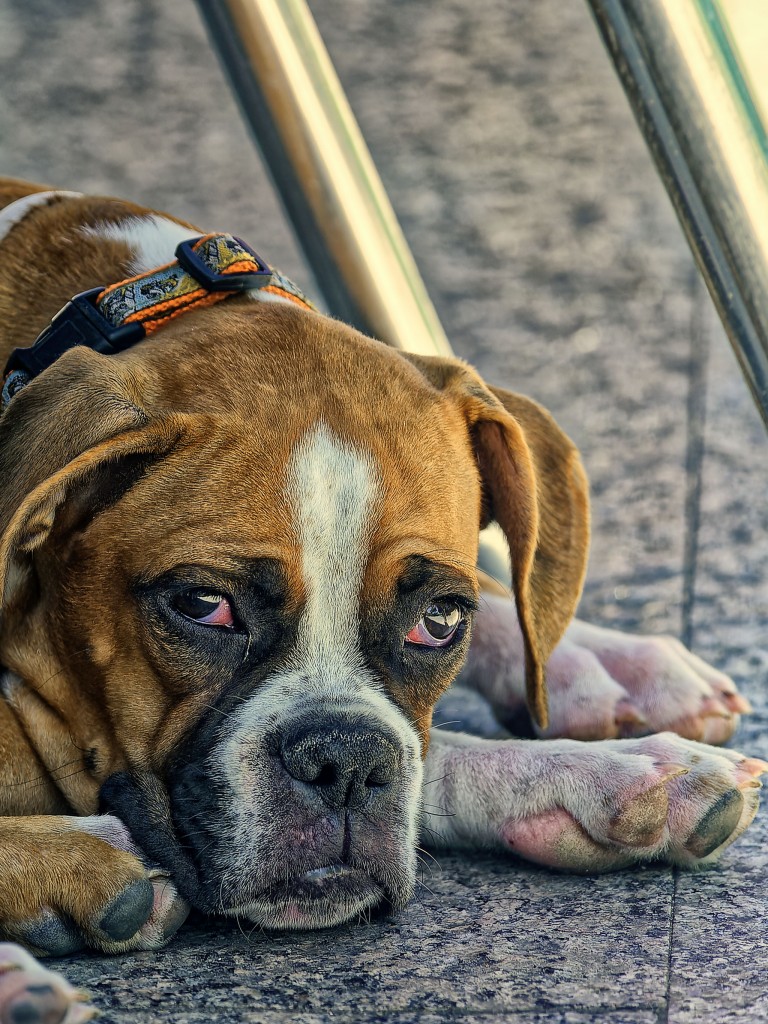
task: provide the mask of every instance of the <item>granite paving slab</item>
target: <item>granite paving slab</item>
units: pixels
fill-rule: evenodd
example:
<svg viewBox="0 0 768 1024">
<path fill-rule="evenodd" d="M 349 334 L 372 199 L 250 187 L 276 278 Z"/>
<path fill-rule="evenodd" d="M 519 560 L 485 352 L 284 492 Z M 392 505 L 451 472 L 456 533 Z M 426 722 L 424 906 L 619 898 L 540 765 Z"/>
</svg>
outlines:
<svg viewBox="0 0 768 1024">
<path fill-rule="evenodd" d="M 768 654 L 765 631 L 768 614 L 768 506 L 766 499 L 768 447 L 762 422 L 742 385 L 733 355 L 710 306 L 704 303 L 700 343 L 709 347 L 705 400 L 706 418 L 701 510 L 692 614 L 692 638 L 697 650 L 735 676 L 755 707 L 755 714 L 744 719 L 733 745 L 755 756 L 768 757 Z M 765 981 L 765 965 L 768 960 L 768 901 L 765 894 L 768 875 L 768 825 L 764 811 L 718 870 L 699 875 L 680 873 L 676 879 L 670 966 L 669 1021 L 678 1024 L 726 1024 L 768 1019 L 768 988 Z"/>
<path fill-rule="evenodd" d="M 762 632 L 768 609 L 766 439 L 585 7 L 553 0 L 385 0 L 309 0 L 455 349 L 495 383 L 531 394 L 550 408 L 579 444 L 592 480 L 595 540 L 581 612 L 587 617 L 624 628 L 688 635 L 696 650 L 734 674 L 758 707 L 738 736 L 738 745 L 768 757 L 768 654 Z M 593 878 L 565 877 L 495 857 L 438 856 L 413 904 L 403 913 L 321 934 L 270 936 L 222 923 L 195 920 L 163 954 L 70 958 L 61 965 L 73 980 L 91 990 L 106 1022 L 318 1024 L 322 1021 L 613 1024 L 754 1022 L 768 1016 L 764 974 L 766 813 L 714 871 L 692 875 L 654 869 Z M 123 195 L 215 228 L 235 229 L 309 290 L 312 282 L 189 0 L 93 0 L 88 4 L 43 0 L 0 0 L 0 169 L 68 188 Z"/>
<path fill-rule="evenodd" d="M 332 1007 L 336 1020 L 374 1020 L 432 1012 L 447 1018 L 473 1013 L 551 1013 L 565 1009 L 659 1011 L 664 1002 L 671 879 L 668 871 L 651 869 L 622 875 L 575 878 L 488 856 L 438 856 L 440 867 L 429 860 L 416 899 L 405 911 L 367 924 L 342 927 L 319 940 L 316 934 L 264 935 L 253 929 L 207 923 L 185 930 L 162 958 L 143 955 L 108 959 L 75 959 L 66 970 L 109 1008 L 108 1021 L 152 1020 L 172 992 L 176 1013 L 192 1012 L 200 998 L 215 1008 L 229 996 L 241 1019 L 259 1019 L 259 1014 L 324 1013 Z M 173 990 L 180 973 L 192 983 Z M 209 989 L 208 979 L 215 973 L 216 985 Z"/>
</svg>

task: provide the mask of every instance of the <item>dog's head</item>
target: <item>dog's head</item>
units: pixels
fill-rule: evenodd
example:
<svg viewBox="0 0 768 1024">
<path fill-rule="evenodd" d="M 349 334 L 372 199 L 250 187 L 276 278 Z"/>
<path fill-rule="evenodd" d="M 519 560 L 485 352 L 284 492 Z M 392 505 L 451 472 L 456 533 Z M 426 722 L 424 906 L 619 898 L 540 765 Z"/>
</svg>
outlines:
<svg viewBox="0 0 768 1024">
<path fill-rule="evenodd" d="M 308 927 L 337 923 L 383 901 L 402 905 L 412 889 L 422 768 L 434 704 L 464 662 L 479 595 L 475 565 L 479 527 L 495 519 L 510 542 L 515 597 L 526 648 L 530 706 L 538 720 L 546 719 L 543 667 L 573 611 L 581 585 L 587 544 L 586 489 L 577 454 L 547 414 L 527 399 L 487 388 L 475 372 L 456 360 L 407 357 L 319 314 L 239 300 L 183 318 L 134 350 L 110 358 L 74 348 L 15 398 L 0 422 L 3 603 L 2 658 L 31 692 L 18 706 L 40 755 L 49 768 L 73 761 L 57 782 L 76 811 L 91 813 L 96 796 L 125 821 L 147 853 L 172 870 L 184 893 L 202 909 L 241 915 L 270 927 Z"/>
</svg>

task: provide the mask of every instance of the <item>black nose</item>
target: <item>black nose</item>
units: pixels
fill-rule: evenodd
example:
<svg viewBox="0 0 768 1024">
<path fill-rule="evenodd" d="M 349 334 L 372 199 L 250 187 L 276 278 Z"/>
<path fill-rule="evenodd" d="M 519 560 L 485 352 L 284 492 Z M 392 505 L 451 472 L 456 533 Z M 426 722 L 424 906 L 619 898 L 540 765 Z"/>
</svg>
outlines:
<svg viewBox="0 0 768 1024">
<path fill-rule="evenodd" d="M 339 722 L 338 718 L 325 721 L 321 718 L 310 725 L 299 723 L 284 734 L 280 742 L 279 754 L 287 772 L 296 780 L 307 785 L 329 806 L 335 809 L 346 807 L 351 809 L 360 808 L 372 798 L 383 794 L 398 776 L 401 761 L 398 741 L 378 727 L 357 723 L 347 725 Z"/>
</svg>

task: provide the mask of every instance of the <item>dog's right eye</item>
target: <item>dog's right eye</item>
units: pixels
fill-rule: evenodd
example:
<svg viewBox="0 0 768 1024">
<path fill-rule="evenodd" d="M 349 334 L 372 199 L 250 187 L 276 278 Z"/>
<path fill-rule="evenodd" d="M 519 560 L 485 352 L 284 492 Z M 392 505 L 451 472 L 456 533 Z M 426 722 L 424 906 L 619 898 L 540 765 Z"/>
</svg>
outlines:
<svg viewBox="0 0 768 1024">
<path fill-rule="evenodd" d="M 173 608 L 186 618 L 202 625 L 227 629 L 234 629 L 235 623 L 233 611 L 229 600 L 225 595 L 215 592 L 202 589 L 195 589 L 176 594 L 172 601 Z"/>
</svg>

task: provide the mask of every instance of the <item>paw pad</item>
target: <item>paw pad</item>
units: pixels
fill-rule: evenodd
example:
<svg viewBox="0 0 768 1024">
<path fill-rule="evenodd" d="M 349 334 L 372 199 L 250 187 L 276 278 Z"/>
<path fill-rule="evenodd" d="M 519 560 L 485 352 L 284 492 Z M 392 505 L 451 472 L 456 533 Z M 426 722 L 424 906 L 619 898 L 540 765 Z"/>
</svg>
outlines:
<svg viewBox="0 0 768 1024">
<path fill-rule="evenodd" d="M 113 900 L 100 920 L 98 926 L 112 941 L 118 942 L 127 940 L 137 932 L 147 920 L 152 912 L 154 900 L 154 890 L 150 880 L 146 878 L 130 884 Z"/>
<path fill-rule="evenodd" d="M 744 803 L 744 798 L 738 790 L 732 789 L 722 795 L 700 820 L 685 845 L 686 850 L 697 858 L 705 858 L 726 842 L 735 831 L 740 822 Z"/>
<path fill-rule="evenodd" d="M 96 1010 L 85 1003 L 86 994 L 72 988 L 60 974 L 47 970 L 27 952 L 18 946 L 0 943 L 0 1024 L 82 1024 L 95 1016 Z"/>
</svg>

